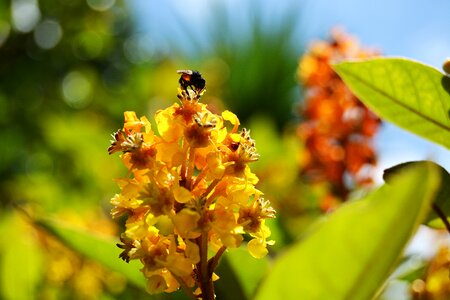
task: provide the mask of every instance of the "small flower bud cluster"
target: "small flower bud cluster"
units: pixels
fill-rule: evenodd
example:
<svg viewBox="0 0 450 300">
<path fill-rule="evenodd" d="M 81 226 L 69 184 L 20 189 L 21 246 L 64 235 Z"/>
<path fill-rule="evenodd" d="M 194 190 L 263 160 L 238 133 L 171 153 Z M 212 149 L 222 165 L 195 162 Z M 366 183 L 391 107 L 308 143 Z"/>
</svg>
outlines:
<svg viewBox="0 0 450 300">
<path fill-rule="evenodd" d="M 134 112 L 125 112 L 125 126 L 114 134 L 109 153 L 122 152 L 121 159 L 129 171 L 127 178 L 117 180 L 121 192 L 111 199 L 113 217 L 127 216 L 125 227 L 119 247 L 123 249 L 120 257 L 126 261 L 137 259 L 143 263 L 142 271 L 148 281 L 148 288 L 151 293 L 172 292 L 181 287 L 190 289 L 198 287 L 196 294 L 201 296 L 205 277 L 215 278 L 214 269 L 221 254 L 228 248 L 235 248 L 241 245 L 246 234 L 249 238 L 248 249 L 252 256 L 259 258 L 267 254 L 266 246 L 274 243 L 268 239 L 271 233 L 264 220 L 275 217 L 275 211 L 263 197 L 263 193 L 254 187 L 258 179 L 247 164 L 258 159 L 254 141 L 246 129 L 239 130 L 239 120 L 232 112 L 224 111 L 220 116 L 208 110 L 206 105 L 198 101 L 203 92 L 204 82 L 199 86 L 189 82 L 190 74 L 200 76 L 198 72 L 183 71 L 178 97 L 181 101 L 155 114 L 156 130 L 152 129 L 147 117 L 138 118 Z M 214 254 L 209 259 L 208 252 Z"/>
<path fill-rule="evenodd" d="M 349 188 L 345 181 L 345 177 L 350 180 L 353 187 L 372 183 L 372 175 L 371 171 L 376 163 L 376 154 L 373 148 L 372 140 L 380 125 L 380 119 L 365 107 L 350 91 L 332 68 L 330 64 L 346 59 L 365 58 L 375 56 L 376 52 L 360 48 L 356 39 L 336 29 L 332 34 L 331 41 L 321 41 L 314 43 L 300 61 L 298 72 L 298 78 L 305 91 L 305 100 L 300 110 L 303 121 L 298 128 L 298 134 L 305 144 L 305 164 L 302 168 L 303 175 L 308 179 L 314 182 L 330 181 L 333 195 L 343 200 L 348 196 Z"/>
</svg>

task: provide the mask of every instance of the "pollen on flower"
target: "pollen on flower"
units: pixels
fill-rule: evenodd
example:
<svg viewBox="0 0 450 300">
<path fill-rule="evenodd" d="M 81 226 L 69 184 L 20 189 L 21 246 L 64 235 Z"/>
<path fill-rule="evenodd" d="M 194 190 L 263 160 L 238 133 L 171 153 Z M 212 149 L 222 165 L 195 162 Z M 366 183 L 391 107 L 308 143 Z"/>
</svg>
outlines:
<svg viewBox="0 0 450 300">
<path fill-rule="evenodd" d="M 259 179 L 251 171 L 249 164 L 259 159 L 255 143 L 247 129 L 239 130 L 240 121 L 230 110 L 218 115 L 208 110 L 206 105 L 198 101 L 205 90 L 205 82 L 198 71 L 182 70 L 178 96 L 179 102 L 156 113 L 155 120 L 157 131 L 153 131 L 146 117 L 138 118 L 134 112 L 124 112 L 125 120 L 123 128 L 114 133 L 109 153 L 121 152 L 121 159 L 129 171 L 127 177 L 116 181 L 122 191 L 111 199 L 113 217 L 127 216 L 119 247 L 124 250 L 119 256 L 127 262 L 136 258 L 143 264 L 142 272 L 148 281 L 149 293 L 172 292 L 181 287 L 192 291 L 199 290 L 199 295 L 209 295 L 207 282 L 215 280 L 214 269 L 219 258 L 226 249 L 239 247 L 244 242 L 244 234 L 251 237 L 248 247 L 250 254 L 255 257 L 262 257 L 268 253 L 267 245 L 271 245 L 269 228 L 265 224 L 265 219 L 275 218 L 275 211 L 255 186 Z"/>
</svg>

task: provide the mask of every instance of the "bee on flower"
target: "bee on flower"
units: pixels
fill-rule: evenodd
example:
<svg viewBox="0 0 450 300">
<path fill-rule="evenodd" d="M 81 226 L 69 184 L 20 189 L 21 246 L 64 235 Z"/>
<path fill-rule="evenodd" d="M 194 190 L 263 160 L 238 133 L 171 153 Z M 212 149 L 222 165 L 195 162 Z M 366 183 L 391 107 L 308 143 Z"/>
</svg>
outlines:
<svg viewBox="0 0 450 300">
<path fill-rule="evenodd" d="M 124 251 L 119 256 L 126 261 L 138 259 L 143 265 L 142 272 L 147 279 L 149 293 L 172 292 L 181 288 L 193 298 L 204 299 L 215 299 L 213 281 L 219 278 L 214 272 L 220 258 L 226 249 L 240 247 L 246 235 L 250 239 L 247 245 L 249 253 L 256 258 L 264 257 L 268 253 L 267 246 L 273 244 L 269 227 L 264 220 L 275 217 L 275 211 L 259 190 L 255 188 L 259 178 L 250 170 L 249 163 L 256 161 L 259 157 L 249 130 L 243 129 L 239 131 L 240 122 L 236 115 L 226 110 L 220 116 L 208 110 L 207 105 L 198 101 L 205 90 L 205 81 L 198 71 L 182 70 L 178 95 L 179 102 L 163 110 L 158 111 L 155 116 L 156 129 L 152 129 L 149 120 L 130 111 L 124 113 L 125 118 L 124 127 L 114 133 L 109 153 L 121 152 L 121 159 L 129 171 L 127 177 L 116 181 L 121 191 L 111 199 L 113 217 L 126 216 L 125 230 L 121 235 L 119 247 Z"/>
</svg>

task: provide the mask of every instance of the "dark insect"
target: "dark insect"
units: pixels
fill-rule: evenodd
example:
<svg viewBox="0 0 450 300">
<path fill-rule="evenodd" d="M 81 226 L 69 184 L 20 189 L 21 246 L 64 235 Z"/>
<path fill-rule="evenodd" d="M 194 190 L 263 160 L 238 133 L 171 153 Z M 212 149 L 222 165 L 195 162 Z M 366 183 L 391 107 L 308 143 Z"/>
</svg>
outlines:
<svg viewBox="0 0 450 300">
<path fill-rule="evenodd" d="M 188 70 L 178 70 L 177 73 L 181 74 L 181 76 L 179 80 L 180 85 L 183 90 L 187 91 L 188 88 L 190 88 L 198 94 L 205 88 L 206 81 L 205 80 L 202 76 L 200 72 L 196 71 Z"/>
</svg>

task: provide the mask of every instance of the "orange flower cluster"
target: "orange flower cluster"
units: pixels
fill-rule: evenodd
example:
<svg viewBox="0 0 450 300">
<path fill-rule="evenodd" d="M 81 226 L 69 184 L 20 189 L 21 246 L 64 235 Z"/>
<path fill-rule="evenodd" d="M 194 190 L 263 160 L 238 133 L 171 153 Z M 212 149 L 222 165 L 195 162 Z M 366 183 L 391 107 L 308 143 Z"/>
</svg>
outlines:
<svg viewBox="0 0 450 300">
<path fill-rule="evenodd" d="M 332 196 L 345 200 L 349 192 L 349 188 L 345 178 L 351 179 L 351 185 L 358 186 L 372 183 L 372 175 L 370 171 L 376 163 L 376 154 L 373 148 L 372 139 L 379 127 L 381 121 L 371 112 L 352 94 L 332 68 L 331 64 L 343 59 L 363 58 L 374 56 L 376 52 L 360 48 L 356 39 L 336 29 L 332 34 L 331 41 L 321 41 L 314 43 L 300 61 L 298 72 L 298 77 L 305 90 L 305 101 L 300 110 L 303 121 L 298 128 L 298 134 L 304 142 L 306 150 L 305 157 L 305 163 L 302 167 L 302 175 L 311 182 L 330 182 Z"/>
<path fill-rule="evenodd" d="M 181 287 L 190 292 L 192 287 L 199 287 L 194 291 L 195 296 L 204 299 L 213 299 L 213 272 L 224 249 L 239 247 L 243 241 L 243 235 L 248 234 L 251 238 L 247 245 L 251 255 L 258 258 L 267 255 L 266 246 L 274 242 L 267 239 L 271 233 L 264 220 L 275 217 L 275 211 L 254 186 L 259 180 L 251 171 L 248 164 L 258 159 L 254 141 L 246 129 L 239 130 L 240 121 L 230 110 L 217 115 L 208 110 L 206 105 L 199 102 L 205 83 L 198 72 L 182 71 L 178 96 L 180 102 L 156 113 L 157 134 L 152 128 L 146 117 L 138 118 L 134 112 L 125 112 L 125 123 L 123 128 L 115 133 L 109 153 L 122 152 L 121 160 L 129 170 L 128 178 L 117 180 L 122 192 L 110 200 L 114 207 L 112 211 L 113 218 L 127 214 L 126 230 L 121 236 L 122 259 L 126 260 L 139 259 L 143 265 L 142 271 L 147 279 L 149 293 L 172 292 Z M 208 259 L 208 250 L 215 255 Z"/>
</svg>

